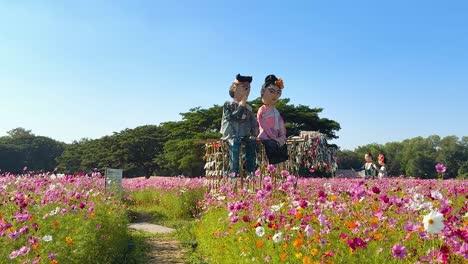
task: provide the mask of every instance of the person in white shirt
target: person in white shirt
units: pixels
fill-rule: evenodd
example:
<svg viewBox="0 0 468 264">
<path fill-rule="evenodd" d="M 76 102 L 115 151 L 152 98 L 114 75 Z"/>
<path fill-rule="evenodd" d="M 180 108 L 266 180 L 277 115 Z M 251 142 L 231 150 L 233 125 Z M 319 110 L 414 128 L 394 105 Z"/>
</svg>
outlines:
<svg viewBox="0 0 468 264">
<path fill-rule="evenodd" d="M 378 156 L 378 162 L 381 167 L 378 170 L 378 178 L 381 179 L 388 176 L 387 173 L 386 163 L 386 159 L 384 154 L 380 153 Z"/>
</svg>

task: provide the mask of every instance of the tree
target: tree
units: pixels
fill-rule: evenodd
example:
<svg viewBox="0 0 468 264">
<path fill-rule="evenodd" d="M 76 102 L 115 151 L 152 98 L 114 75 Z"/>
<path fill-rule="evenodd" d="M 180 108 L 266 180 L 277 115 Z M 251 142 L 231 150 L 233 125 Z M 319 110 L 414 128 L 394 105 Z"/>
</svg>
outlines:
<svg viewBox="0 0 468 264">
<path fill-rule="evenodd" d="M 24 166 L 33 171 L 52 171 L 57 166 L 58 162 L 56 161 L 57 157 L 61 155 L 64 149 L 65 144 L 47 137 L 34 135 L 31 131 L 20 127 L 7 132 L 9 136 L 1 137 L 0 140 L 0 157 L 2 157 L 0 164 L 0 169 L 7 170 L 14 173 L 21 173 Z"/>
<path fill-rule="evenodd" d="M 362 166 L 363 162 L 362 163 L 363 158 L 360 157 L 356 152 L 349 150 L 341 150 L 337 152 L 338 166 L 340 169 L 344 169 L 359 168 Z"/>
<path fill-rule="evenodd" d="M 464 179 L 468 179 L 468 160 L 462 162 L 458 169 L 458 174 L 457 178 Z"/>
<path fill-rule="evenodd" d="M 22 150 L 18 147 L 12 144 L 8 144 L 0 141 L 0 169 L 2 172 L 21 173 L 22 169 L 25 164 L 25 160 L 26 158 Z"/>
<path fill-rule="evenodd" d="M 157 162 L 162 154 L 164 145 L 166 141 L 168 132 L 159 126 L 149 125 L 141 126 L 134 129 L 129 129 L 122 131 L 118 137 L 118 141 L 123 150 L 123 152 L 125 159 L 125 168 L 129 174 L 134 175 L 142 174 L 149 178 L 156 171 L 162 169 L 162 165 Z"/>
<path fill-rule="evenodd" d="M 398 142 L 389 142 L 384 145 L 384 153 L 386 157 L 387 164 L 388 175 L 394 175 L 396 176 L 401 175 L 405 173 L 402 169 L 402 165 L 404 161 L 403 158 L 402 152 L 404 147 L 402 143 Z"/>
<path fill-rule="evenodd" d="M 466 154 L 466 147 L 463 147 L 462 143 L 458 139 L 458 137 L 454 136 L 447 136 L 438 142 L 437 148 L 436 161 L 444 164 L 447 168 L 445 173 L 445 177 L 449 178 L 453 178 L 457 176 L 459 168 L 468 158 Z"/>
<path fill-rule="evenodd" d="M 6 132 L 12 138 L 19 138 L 30 137 L 34 137 L 35 135 L 30 131 L 32 130 L 27 130 L 21 127 L 19 127 Z"/>
</svg>

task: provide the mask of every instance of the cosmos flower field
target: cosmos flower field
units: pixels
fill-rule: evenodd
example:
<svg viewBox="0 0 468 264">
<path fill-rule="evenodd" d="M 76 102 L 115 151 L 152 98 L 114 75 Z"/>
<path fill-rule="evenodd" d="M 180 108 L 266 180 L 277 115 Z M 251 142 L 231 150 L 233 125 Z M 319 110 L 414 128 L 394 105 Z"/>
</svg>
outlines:
<svg viewBox="0 0 468 264">
<path fill-rule="evenodd" d="M 240 185 L 240 180 L 225 178 L 221 180 L 153 177 L 149 179 L 124 179 L 123 184 L 125 200 L 137 200 L 141 192 L 152 193 L 160 198 L 166 196 L 168 211 L 176 211 L 189 203 L 193 212 L 193 253 L 200 262 L 209 263 L 467 263 L 468 257 L 468 180 L 425 180 L 398 178 L 387 178 L 380 180 L 307 178 L 297 178 L 286 171 L 266 173 Z M 103 178 L 78 175 L 66 175 L 62 177 L 2 175 L 0 179 L 0 263 L 80 263 L 93 263 L 96 259 L 101 263 L 112 263 L 116 257 L 121 257 L 126 247 L 126 226 L 128 219 L 124 203 L 111 193 L 105 191 Z M 195 193 L 206 193 L 201 196 L 189 195 Z"/>
<path fill-rule="evenodd" d="M 205 213 L 201 218 L 197 234 L 201 241 L 201 246 L 208 258 L 217 263 L 397 263 L 465 263 L 468 259 L 468 182 L 459 180 L 413 180 L 398 178 L 389 178 L 381 180 L 341 179 L 299 179 L 284 172 L 281 180 L 274 184 L 272 178 L 267 176 L 262 179 L 261 188 L 234 191 L 233 186 L 228 183 L 205 197 Z"/>
<path fill-rule="evenodd" d="M 123 204 L 111 192 L 105 192 L 103 178 L 80 175 L 63 175 L 37 174 L 33 175 L 27 174 L 22 175 L 0 174 L 0 263 L 111 263 L 117 259 L 122 259 L 127 246 L 127 239 L 126 235 L 128 218 Z"/>
</svg>

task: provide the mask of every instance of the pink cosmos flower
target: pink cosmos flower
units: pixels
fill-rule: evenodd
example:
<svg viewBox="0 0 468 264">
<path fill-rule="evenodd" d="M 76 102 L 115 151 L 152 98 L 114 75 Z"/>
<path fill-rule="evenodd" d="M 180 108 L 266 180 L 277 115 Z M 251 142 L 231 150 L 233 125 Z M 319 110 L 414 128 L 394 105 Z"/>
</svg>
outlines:
<svg viewBox="0 0 468 264">
<path fill-rule="evenodd" d="M 456 253 L 461 255 L 462 256 L 466 259 L 468 259 L 468 243 L 463 243 L 459 250 L 459 251 L 456 252 Z"/>
<path fill-rule="evenodd" d="M 359 247 L 362 248 L 367 248 L 367 243 L 365 241 L 358 237 L 357 237 L 353 239 L 347 239 L 347 243 L 351 249 L 355 250 L 355 249 Z"/>
<path fill-rule="evenodd" d="M 376 186 L 375 185 L 372 189 L 372 190 L 375 194 L 379 194 L 380 193 L 380 189 Z"/>
<path fill-rule="evenodd" d="M 407 247 L 400 245 L 402 244 L 395 244 L 392 248 L 392 252 L 394 257 L 397 258 L 403 259 L 407 255 L 406 248 Z"/>
<path fill-rule="evenodd" d="M 445 173 L 446 169 L 446 168 L 447 167 L 440 163 L 437 163 L 435 166 L 436 171 L 439 173 Z"/>
<path fill-rule="evenodd" d="M 271 173 L 272 172 L 276 170 L 276 166 L 272 164 L 269 164 L 267 167 L 267 171 Z"/>
</svg>

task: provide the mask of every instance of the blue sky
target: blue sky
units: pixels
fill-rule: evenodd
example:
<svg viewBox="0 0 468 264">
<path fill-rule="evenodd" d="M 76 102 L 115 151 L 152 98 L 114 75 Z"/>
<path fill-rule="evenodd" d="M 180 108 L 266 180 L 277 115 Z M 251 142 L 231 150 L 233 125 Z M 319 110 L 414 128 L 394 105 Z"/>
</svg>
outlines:
<svg viewBox="0 0 468 264">
<path fill-rule="evenodd" d="M 197 106 L 207 108 L 229 100 L 228 88 L 237 73 L 254 76 L 250 100 L 258 97 L 261 84 L 266 75 L 273 73 L 285 80 L 284 97 L 291 99 L 291 103 L 323 108 L 322 117 L 338 121 L 342 128 L 338 133 L 339 139 L 332 141 L 347 150 L 370 143 L 385 143 L 419 136 L 440 135 L 468 136 L 468 15 L 468 1 L 359 1 L 192 1 L 23 1 L 3 0 L 0 6 L 0 137 L 15 127 L 23 127 L 38 135 L 48 136 L 68 143 L 81 138 L 97 138 L 141 125 L 180 120 L 179 114 Z"/>
</svg>

